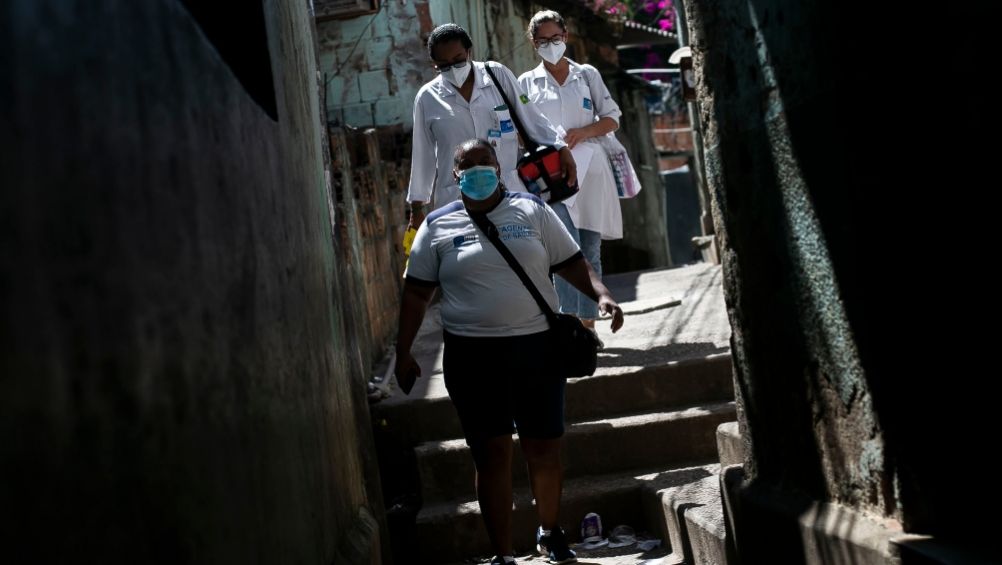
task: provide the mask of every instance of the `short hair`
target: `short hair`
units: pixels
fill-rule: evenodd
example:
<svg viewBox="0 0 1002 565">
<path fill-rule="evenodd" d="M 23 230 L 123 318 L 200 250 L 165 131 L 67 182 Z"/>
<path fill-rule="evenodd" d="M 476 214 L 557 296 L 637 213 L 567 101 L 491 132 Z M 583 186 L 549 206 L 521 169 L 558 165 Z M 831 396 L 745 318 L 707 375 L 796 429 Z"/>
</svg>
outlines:
<svg viewBox="0 0 1002 565">
<path fill-rule="evenodd" d="M 458 168 L 464 154 L 472 149 L 480 147 L 485 148 L 490 152 L 495 162 L 498 162 L 496 151 L 493 145 L 486 140 L 478 138 L 468 140 L 461 143 L 456 147 L 454 154 L 454 168 Z"/>
<path fill-rule="evenodd" d="M 427 45 L 429 57 L 434 60 L 434 48 L 438 45 L 452 41 L 459 40 L 465 49 L 471 49 L 473 45 L 471 38 L 465 29 L 454 23 L 446 23 L 435 28 L 428 37 Z"/>
<path fill-rule="evenodd" d="M 536 13 L 531 19 L 528 25 L 527 33 L 529 40 L 534 40 L 539 27 L 544 23 L 549 22 L 553 22 L 560 26 L 563 31 L 567 31 L 564 18 L 558 12 L 551 10 L 543 10 Z"/>
</svg>

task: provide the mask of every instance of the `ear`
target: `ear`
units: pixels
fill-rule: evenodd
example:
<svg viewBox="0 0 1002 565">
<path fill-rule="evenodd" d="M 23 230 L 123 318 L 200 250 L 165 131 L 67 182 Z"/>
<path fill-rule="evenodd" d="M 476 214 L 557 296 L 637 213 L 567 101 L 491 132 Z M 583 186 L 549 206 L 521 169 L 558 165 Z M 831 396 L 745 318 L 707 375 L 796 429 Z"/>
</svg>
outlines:
<svg viewBox="0 0 1002 565">
<path fill-rule="evenodd" d="M 454 179 L 458 182 L 460 178 L 460 174 L 458 170 L 454 168 L 452 172 L 453 174 Z"/>
</svg>

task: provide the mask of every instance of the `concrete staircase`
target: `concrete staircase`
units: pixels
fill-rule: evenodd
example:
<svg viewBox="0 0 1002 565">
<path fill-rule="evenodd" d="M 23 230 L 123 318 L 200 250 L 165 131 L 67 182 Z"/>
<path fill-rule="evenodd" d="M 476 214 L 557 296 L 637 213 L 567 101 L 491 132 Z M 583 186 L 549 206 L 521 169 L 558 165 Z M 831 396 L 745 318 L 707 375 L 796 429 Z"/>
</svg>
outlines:
<svg viewBox="0 0 1002 565">
<path fill-rule="evenodd" d="M 691 565 L 723 565 L 727 563 L 736 563 L 732 549 L 728 544 L 724 510 L 721 495 L 721 470 L 733 465 L 741 465 L 743 458 L 744 449 L 736 421 L 719 424 L 716 433 L 717 463 L 706 468 L 711 473 L 694 481 L 662 488 L 652 484 L 645 488 L 644 499 L 648 523 L 658 526 L 663 537 L 669 540 L 672 553 L 665 563 L 685 563 Z"/>
<path fill-rule="evenodd" d="M 729 330 L 719 284 L 719 267 L 703 266 L 634 275 L 632 279 L 605 277 L 616 296 L 627 296 L 628 324 L 616 336 L 599 330 L 606 344 L 596 376 L 569 380 L 566 393 L 566 431 L 562 455 L 566 472 L 560 522 L 573 542 L 578 541 L 578 526 L 585 513 L 598 512 L 608 527 L 627 523 L 639 531 L 659 532 L 672 543 L 673 555 L 685 555 L 686 532 L 702 526 L 687 527 L 690 520 L 716 532 L 717 518 L 689 510 L 695 492 L 719 481 L 718 427 L 735 419 L 731 358 L 725 345 Z M 451 563 L 492 553 L 474 493 L 474 466 L 453 408 L 437 378 L 441 359 L 434 336 L 439 328 L 425 327 L 419 335 L 415 356 L 431 374 L 408 399 L 397 398 L 372 406 L 373 415 L 395 431 L 415 452 L 424 503 L 416 519 L 417 561 L 423 563 Z M 533 550 L 537 523 L 523 458 L 516 446 L 513 467 L 514 486 L 513 542 L 517 553 Z M 710 540 L 695 545 L 717 550 Z M 634 287 L 617 291 L 616 282 Z"/>
<path fill-rule="evenodd" d="M 641 498 L 654 487 L 662 490 L 711 478 L 716 480 L 715 469 L 703 466 L 717 459 L 715 432 L 720 424 L 735 419 L 729 354 L 716 355 L 639 369 L 634 371 L 569 381 L 567 390 L 568 428 L 564 440 L 565 489 L 562 506 L 563 526 L 574 538 L 580 519 L 588 512 L 599 512 L 606 524 L 647 524 Z M 473 460 L 465 443 L 456 429 L 456 437 L 422 441 L 416 448 L 424 505 L 417 519 L 417 536 L 421 544 L 421 562 L 447 562 L 491 552 L 475 498 Z M 532 549 L 536 520 L 524 462 L 517 448 L 513 468 L 515 490 L 514 541 L 517 552 Z"/>
</svg>

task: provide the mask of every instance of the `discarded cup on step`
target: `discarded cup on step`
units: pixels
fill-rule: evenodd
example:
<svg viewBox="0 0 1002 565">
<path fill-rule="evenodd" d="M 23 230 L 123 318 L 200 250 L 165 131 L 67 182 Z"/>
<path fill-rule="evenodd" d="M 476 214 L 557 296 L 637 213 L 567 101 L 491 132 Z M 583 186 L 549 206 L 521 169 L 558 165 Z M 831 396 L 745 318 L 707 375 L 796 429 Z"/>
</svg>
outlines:
<svg viewBox="0 0 1002 565">
<path fill-rule="evenodd" d="M 636 543 L 636 533 L 632 527 L 625 525 L 619 525 L 613 529 L 609 536 L 608 543 L 608 548 L 614 548 L 630 546 Z"/>
</svg>

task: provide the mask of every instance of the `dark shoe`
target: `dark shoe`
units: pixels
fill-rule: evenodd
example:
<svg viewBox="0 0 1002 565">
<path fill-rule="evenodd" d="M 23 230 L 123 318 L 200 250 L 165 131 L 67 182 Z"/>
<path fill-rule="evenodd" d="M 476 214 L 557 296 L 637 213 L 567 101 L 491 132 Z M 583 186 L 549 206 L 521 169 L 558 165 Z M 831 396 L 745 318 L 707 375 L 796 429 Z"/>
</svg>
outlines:
<svg viewBox="0 0 1002 565">
<path fill-rule="evenodd" d="M 553 564 L 576 563 L 576 555 L 569 547 L 565 534 L 559 526 L 551 530 L 549 534 L 544 535 L 542 527 L 538 527 L 536 536 L 537 542 L 537 551 L 542 555 L 548 558 L 549 562 Z"/>
</svg>

